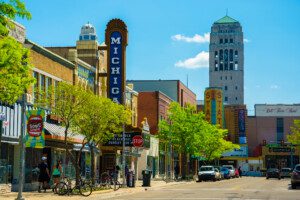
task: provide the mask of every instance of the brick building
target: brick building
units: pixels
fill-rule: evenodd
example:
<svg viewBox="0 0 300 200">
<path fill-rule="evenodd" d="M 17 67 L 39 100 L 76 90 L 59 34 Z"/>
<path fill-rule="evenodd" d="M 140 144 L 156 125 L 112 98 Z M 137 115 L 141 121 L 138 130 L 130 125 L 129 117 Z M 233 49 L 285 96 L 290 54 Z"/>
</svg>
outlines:
<svg viewBox="0 0 300 200">
<path fill-rule="evenodd" d="M 298 147 L 295 149 L 291 148 L 290 144 L 286 142 L 288 141 L 286 135 L 291 134 L 291 128 L 293 125 L 295 119 L 300 119 L 300 104 L 255 104 L 255 116 L 248 116 L 248 133 L 249 156 L 261 156 L 263 161 L 263 168 L 274 167 L 290 167 L 295 164 L 299 162 L 299 151 Z"/>
<path fill-rule="evenodd" d="M 138 120 L 138 124 L 139 124 L 145 119 L 143 118 L 147 118 L 149 126 L 150 126 L 150 133 L 154 135 L 158 133 L 158 124 L 161 119 L 166 119 L 167 117 L 167 111 L 169 107 L 169 104 L 173 101 L 167 96 L 159 91 L 155 91 L 151 92 L 139 92 L 138 99 L 138 116 L 139 116 Z"/>
<path fill-rule="evenodd" d="M 127 83 L 131 83 L 134 85 L 134 89 L 138 92 L 155 91 L 160 91 L 174 101 L 178 102 L 181 106 L 186 106 L 184 105 L 189 104 L 195 106 L 196 106 L 196 94 L 192 91 L 179 80 L 127 80 Z"/>
</svg>

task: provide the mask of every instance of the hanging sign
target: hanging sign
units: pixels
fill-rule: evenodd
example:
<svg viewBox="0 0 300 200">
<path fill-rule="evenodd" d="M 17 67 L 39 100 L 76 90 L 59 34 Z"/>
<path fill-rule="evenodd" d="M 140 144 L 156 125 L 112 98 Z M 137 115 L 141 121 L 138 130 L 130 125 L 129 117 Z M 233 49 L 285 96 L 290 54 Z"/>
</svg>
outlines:
<svg viewBox="0 0 300 200">
<path fill-rule="evenodd" d="M 107 25 L 106 32 L 106 36 L 105 42 L 108 47 L 108 54 L 107 58 L 108 70 L 108 78 L 109 82 L 108 87 L 108 96 L 113 101 L 120 104 L 124 104 L 125 102 L 123 98 L 125 90 L 126 72 L 125 54 L 127 43 L 127 28 L 125 24 L 122 20 L 118 19 L 112 19 Z"/>
<path fill-rule="evenodd" d="M 26 147 L 39 148 L 44 148 L 45 144 L 44 128 L 44 124 L 45 112 L 44 110 L 28 110 L 30 111 L 26 111 L 27 131 L 27 133 L 25 137 L 26 140 L 25 145 L 26 143 Z"/>
</svg>

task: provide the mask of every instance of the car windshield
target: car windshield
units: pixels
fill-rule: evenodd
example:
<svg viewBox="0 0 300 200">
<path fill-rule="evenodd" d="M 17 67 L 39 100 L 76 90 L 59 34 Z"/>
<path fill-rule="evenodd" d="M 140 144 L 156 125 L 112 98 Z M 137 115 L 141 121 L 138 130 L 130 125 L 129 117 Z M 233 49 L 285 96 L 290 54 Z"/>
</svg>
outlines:
<svg viewBox="0 0 300 200">
<path fill-rule="evenodd" d="M 220 171 L 228 171 L 228 168 L 224 167 L 220 169 L 222 170 Z"/>
<path fill-rule="evenodd" d="M 223 166 L 226 168 L 230 170 L 232 170 L 234 168 L 230 166 Z"/>
<path fill-rule="evenodd" d="M 300 165 L 299 165 L 295 167 L 295 170 L 300 171 Z"/>
<path fill-rule="evenodd" d="M 269 171 L 267 172 L 272 172 L 277 171 L 279 170 L 275 168 L 271 168 L 267 170 Z"/>
<path fill-rule="evenodd" d="M 201 166 L 200 171 L 213 171 L 214 170 L 213 167 L 202 167 Z"/>
</svg>

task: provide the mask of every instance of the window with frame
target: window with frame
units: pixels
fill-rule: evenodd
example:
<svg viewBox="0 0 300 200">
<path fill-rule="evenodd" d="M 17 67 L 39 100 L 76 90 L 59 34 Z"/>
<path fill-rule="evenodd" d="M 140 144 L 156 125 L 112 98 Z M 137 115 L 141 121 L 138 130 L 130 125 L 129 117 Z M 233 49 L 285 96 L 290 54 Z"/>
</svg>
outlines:
<svg viewBox="0 0 300 200">
<path fill-rule="evenodd" d="M 227 92 L 228 88 L 226 85 L 224 88 Z"/>
<path fill-rule="evenodd" d="M 215 58 L 218 58 L 218 51 L 215 51 Z"/>
<path fill-rule="evenodd" d="M 228 42 L 228 39 L 225 39 L 225 44 L 229 43 Z"/>
<path fill-rule="evenodd" d="M 235 50 L 235 57 L 238 57 L 238 52 L 239 51 Z"/>
<path fill-rule="evenodd" d="M 215 71 L 218 71 L 218 63 L 219 62 L 215 61 Z"/>
<path fill-rule="evenodd" d="M 236 60 L 235 63 L 234 70 L 238 70 L 238 62 Z"/>
<path fill-rule="evenodd" d="M 231 43 L 233 43 L 233 39 L 231 37 L 230 42 Z"/>
<path fill-rule="evenodd" d="M 223 39 L 221 39 L 219 41 L 221 45 L 223 43 Z"/>
<path fill-rule="evenodd" d="M 228 97 L 225 96 L 225 102 L 229 101 L 228 100 Z"/>
</svg>

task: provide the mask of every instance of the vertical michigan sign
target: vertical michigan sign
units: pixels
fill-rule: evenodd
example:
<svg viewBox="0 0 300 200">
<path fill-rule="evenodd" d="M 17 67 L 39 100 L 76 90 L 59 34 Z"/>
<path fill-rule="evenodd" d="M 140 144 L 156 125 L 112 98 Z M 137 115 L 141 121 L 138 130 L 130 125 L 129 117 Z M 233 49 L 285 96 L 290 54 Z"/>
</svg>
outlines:
<svg viewBox="0 0 300 200">
<path fill-rule="evenodd" d="M 121 104 L 125 104 L 124 98 L 123 100 L 126 82 L 126 56 L 127 36 L 128 32 L 127 27 L 123 21 L 119 19 L 112 19 L 107 25 L 105 37 L 105 42 L 108 48 L 107 47 L 108 54 L 107 58 L 108 70 L 108 97 L 112 99 L 115 102 Z"/>
</svg>

